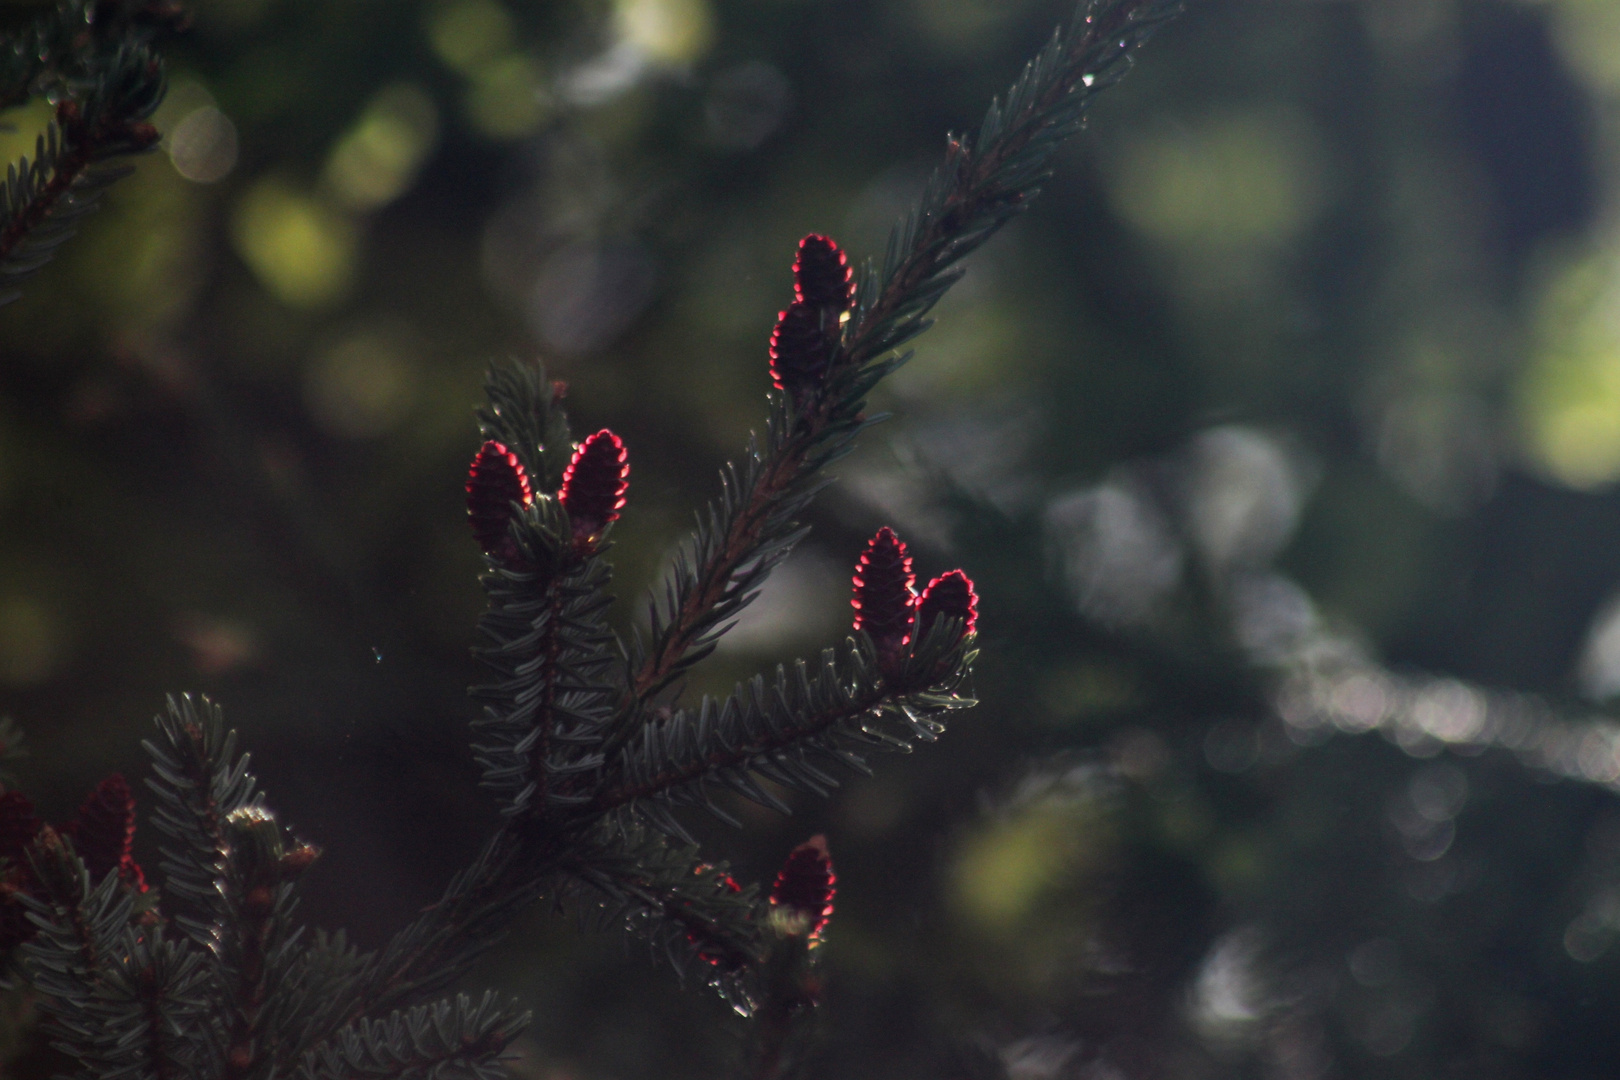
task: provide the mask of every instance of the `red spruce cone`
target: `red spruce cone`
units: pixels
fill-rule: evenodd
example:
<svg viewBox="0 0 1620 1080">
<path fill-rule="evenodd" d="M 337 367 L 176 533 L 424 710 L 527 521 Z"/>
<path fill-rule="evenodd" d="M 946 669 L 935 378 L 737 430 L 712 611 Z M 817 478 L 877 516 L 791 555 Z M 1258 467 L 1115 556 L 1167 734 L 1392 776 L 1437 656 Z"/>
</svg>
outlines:
<svg viewBox="0 0 1620 1080">
<path fill-rule="evenodd" d="M 770 341 L 771 372 L 774 384 L 778 389 L 800 391 L 818 386 L 825 376 L 832 357 L 832 342 L 823 327 L 821 310 L 804 302 L 796 302 L 781 312 Z"/>
<path fill-rule="evenodd" d="M 576 543 L 594 537 L 609 523 L 618 519 L 620 510 L 626 505 L 629 469 L 626 449 L 621 439 L 606 428 L 588 437 L 580 444 L 565 472 L 559 498 L 570 517 Z"/>
<path fill-rule="evenodd" d="M 910 640 L 915 602 L 912 561 L 904 544 L 888 526 L 879 530 L 860 557 L 853 580 L 855 587 L 851 605 L 856 609 L 854 629 L 866 631 L 882 655 L 895 653 Z"/>
<path fill-rule="evenodd" d="M 0 795 L 0 858 L 4 858 L 14 866 L 27 866 L 25 851 L 38 834 L 42 824 L 31 801 L 19 791 L 8 791 Z"/>
<path fill-rule="evenodd" d="M 816 307 L 831 308 L 841 313 L 850 309 L 854 303 L 855 284 L 847 256 L 833 240 L 820 234 L 809 234 L 800 241 L 794 267 L 796 301 Z"/>
<path fill-rule="evenodd" d="M 936 618 L 962 619 L 964 634 L 974 632 L 977 616 L 977 597 L 971 580 L 960 569 L 950 571 L 932 580 L 924 591 L 917 605 L 916 626 L 916 637 L 920 642 L 926 635 Z"/>
<path fill-rule="evenodd" d="M 117 870 L 128 885 L 144 893 L 146 887 L 141 869 L 134 861 L 131 852 L 136 825 L 134 799 L 128 784 L 120 774 L 113 774 L 101 782 L 82 806 L 75 821 L 61 830 L 63 834 L 70 836 L 92 879 L 98 881 L 111 871 Z"/>
<path fill-rule="evenodd" d="M 517 555 L 516 544 L 509 532 L 513 502 L 525 507 L 532 503 L 533 495 L 527 475 L 517 456 L 501 443 L 492 440 L 485 442 L 472 463 L 466 487 L 469 519 L 475 537 L 484 553 L 508 561 Z"/>
<path fill-rule="evenodd" d="M 832 914 L 836 879 L 824 835 L 818 834 L 794 849 L 789 855 L 773 886 L 769 901 L 773 906 L 785 908 L 809 920 L 808 937 L 813 940 L 818 938 Z"/>
<path fill-rule="evenodd" d="M 0 951 L 8 950 L 32 938 L 37 931 L 27 916 L 26 909 L 16 895 L 34 883 L 34 877 L 25 854 L 43 826 L 31 801 L 20 792 L 10 791 L 0 795 L 0 855 L 9 863 L 0 882 Z"/>
</svg>

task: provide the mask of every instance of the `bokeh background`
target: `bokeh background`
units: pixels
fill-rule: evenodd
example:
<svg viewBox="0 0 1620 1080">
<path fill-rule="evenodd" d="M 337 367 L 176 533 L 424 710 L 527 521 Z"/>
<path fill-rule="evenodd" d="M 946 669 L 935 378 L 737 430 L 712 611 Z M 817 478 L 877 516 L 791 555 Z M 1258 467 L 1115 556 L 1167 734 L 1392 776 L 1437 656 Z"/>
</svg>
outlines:
<svg viewBox="0 0 1620 1080">
<path fill-rule="evenodd" d="M 843 633 L 850 563 L 879 523 L 900 529 L 927 575 L 963 565 L 983 593 L 979 707 L 941 742 L 796 813 L 704 833 L 755 878 L 813 831 L 827 831 L 840 876 L 819 1076 L 912 1078 L 1597 1078 L 1620 1065 L 1620 722 L 1620 361 L 1620 7 L 1611 0 L 1196 0 L 1066 150 L 1039 206 L 981 253 L 881 402 L 898 415 L 846 462 L 805 543 L 693 687 L 715 688 Z M 1061 0 L 195 0 L 195 28 L 174 46 L 162 145 L 0 319 L 0 706 L 29 731 L 20 785 L 59 820 L 106 771 L 141 772 L 144 727 L 169 690 L 215 694 L 245 734 L 276 807 L 327 854 L 310 880 L 307 914 L 373 945 L 435 895 L 491 822 L 465 743 L 479 556 L 465 526 L 462 486 L 485 363 L 537 355 L 568 385 L 579 431 L 610 425 L 628 438 L 634 473 L 615 553 L 625 627 L 725 460 L 764 417 L 765 345 L 800 234 L 828 231 L 859 256 L 876 252 L 937 158 L 1068 10 Z M 614 936 L 539 914 L 470 981 L 519 992 L 537 1012 L 516 1073 L 558 1079 L 718 1076 L 737 1045 L 737 1020 Z M 8 157 L 30 148 L 41 105 L 9 116 Z"/>
</svg>

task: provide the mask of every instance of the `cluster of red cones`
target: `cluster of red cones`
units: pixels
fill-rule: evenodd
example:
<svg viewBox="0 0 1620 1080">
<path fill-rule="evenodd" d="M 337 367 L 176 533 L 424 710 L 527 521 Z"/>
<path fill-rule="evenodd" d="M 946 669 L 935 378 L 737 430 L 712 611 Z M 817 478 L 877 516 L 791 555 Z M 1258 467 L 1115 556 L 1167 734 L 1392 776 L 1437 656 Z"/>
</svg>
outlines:
<svg viewBox="0 0 1620 1080">
<path fill-rule="evenodd" d="M 556 497 L 568 514 L 576 550 L 592 549 L 606 526 L 617 519 L 626 504 L 629 469 L 627 450 L 621 438 L 606 428 L 584 439 L 576 448 Z M 509 528 L 515 514 L 533 504 L 534 494 L 531 480 L 517 454 L 493 439 L 482 446 L 472 462 L 466 487 L 470 527 L 483 552 L 505 564 L 519 563 L 520 553 Z"/>
<path fill-rule="evenodd" d="M 74 820 L 54 829 L 40 819 L 31 801 L 19 791 L 0 793 L 0 888 L 0 949 L 8 949 L 32 937 L 35 932 L 17 895 L 37 892 L 40 884 L 30 864 L 29 851 L 45 839 L 64 838 L 70 840 L 93 881 L 98 882 L 110 873 L 117 872 L 125 887 L 140 894 L 148 891 L 143 872 L 131 854 L 136 822 L 134 796 L 122 775 L 115 774 L 102 781 L 83 804 Z"/>
<path fill-rule="evenodd" d="M 774 385 L 800 401 L 824 381 L 837 347 L 845 319 L 855 303 L 855 288 L 852 269 L 846 254 L 828 237 L 813 233 L 801 240 L 793 267 L 796 300 L 780 313 L 770 341 L 770 367 Z"/>
<path fill-rule="evenodd" d="M 919 596 L 916 590 L 911 558 L 905 545 L 887 525 L 877 532 L 858 560 L 853 581 L 854 628 L 868 633 L 886 666 L 896 664 L 908 646 L 926 636 L 938 618 L 961 620 L 963 634 L 974 632 L 977 618 L 977 597 L 970 579 L 959 568 L 934 578 Z"/>
<path fill-rule="evenodd" d="M 869 634 L 887 671 L 893 672 L 914 641 L 926 637 L 938 619 L 958 620 L 963 636 L 976 630 L 977 598 L 971 580 L 959 569 L 935 577 L 919 595 L 907 546 L 886 526 L 875 535 L 859 558 L 854 579 L 855 629 Z M 795 299 L 779 316 L 771 337 L 770 368 L 774 385 L 801 404 L 824 383 L 855 300 L 855 286 L 848 258 L 834 241 L 816 233 L 802 239 L 794 265 Z M 556 497 L 569 516 L 576 551 L 590 551 L 602 531 L 624 508 L 630 468 L 623 440 L 605 428 L 578 444 Z M 473 460 L 467 484 L 469 522 L 480 547 L 497 561 L 517 565 L 522 557 L 510 527 L 515 515 L 531 505 L 536 494 L 519 456 L 497 441 L 488 441 Z M 816 943 L 832 915 L 836 878 L 824 836 L 818 835 L 791 851 L 768 897 L 782 932 Z M 725 955 L 704 952 L 696 931 L 688 935 L 712 964 L 725 963 Z M 738 892 L 735 881 L 725 876 L 724 887 Z"/>
</svg>

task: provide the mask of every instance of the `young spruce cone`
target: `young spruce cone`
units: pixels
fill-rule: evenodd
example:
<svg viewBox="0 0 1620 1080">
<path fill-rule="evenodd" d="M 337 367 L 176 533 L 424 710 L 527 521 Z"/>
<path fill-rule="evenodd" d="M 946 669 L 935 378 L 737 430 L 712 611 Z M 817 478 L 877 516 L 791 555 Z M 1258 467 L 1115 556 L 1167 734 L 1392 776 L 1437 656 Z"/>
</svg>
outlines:
<svg viewBox="0 0 1620 1080">
<path fill-rule="evenodd" d="M 832 357 L 832 342 L 823 326 L 821 310 L 807 303 L 796 302 L 779 314 L 779 320 L 773 331 L 770 342 L 771 374 L 776 387 L 798 395 L 819 385 L 825 376 Z"/>
<path fill-rule="evenodd" d="M 513 502 L 525 507 L 532 503 L 532 492 L 527 475 L 517 456 L 501 443 L 492 440 L 486 442 L 474 458 L 466 487 L 469 519 L 475 537 L 484 553 L 509 562 L 517 555 L 516 545 L 509 532 Z"/>
<path fill-rule="evenodd" d="M 38 834 L 42 824 L 32 803 L 25 795 L 17 791 L 8 791 L 0 795 L 0 856 L 14 866 L 26 865 L 25 852 Z"/>
<path fill-rule="evenodd" d="M 131 851 L 136 825 L 136 808 L 131 790 L 122 775 L 114 774 L 101 782 L 81 807 L 76 820 L 60 831 L 70 836 L 93 881 L 99 881 L 110 871 L 117 870 L 128 885 L 141 893 L 147 889 L 142 871 L 133 859 Z"/>
<path fill-rule="evenodd" d="M 805 935 L 813 941 L 817 939 L 832 915 L 836 881 L 825 837 L 818 834 L 791 851 L 770 893 L 770 904 L 806 922 Z"/>
<path fill-rule="evenodd" d="M 851 602 L 856 611 L 853 628 L 866 631 L 877 647 L 881 660 L 892 661 L 910 640 L 915 604 L 914 578 L 911 559 L 904 544 L 888 526 L 879 530 L 860 557 L 854 578 L 854 594 Z"/>
<path fill-rule="evenodd" d="M 809 234 L 800 241 L 794 267 L 796 301 L 820 308 L 830 308 L 841 314 L 853 307 L 855 284 L 847 256 L 833 240 L 820 234 Z"/>
<path fill-rule="evenodd" d="M 620 510 L 626 505 L 629 469 L 626 449 L 622 440 L 607 428 L 588 437 L 580 444 L 565 472 L 559 496 L 569 515 L 576 544 L 586 541 L 600 533 L 607 524 L 618 519 Z"/>
<path fill-rule="evenodd" d="M 925 637 L 937 618 L 951 618 L 963 620 L 963 634 L 974 632 L 977 616 L 977 597 L 971 580 L 960 570 L 953 570 L 932 580 L 924 591 L 917 605 L 915 638 L 920 641 Z"/>
</svg>

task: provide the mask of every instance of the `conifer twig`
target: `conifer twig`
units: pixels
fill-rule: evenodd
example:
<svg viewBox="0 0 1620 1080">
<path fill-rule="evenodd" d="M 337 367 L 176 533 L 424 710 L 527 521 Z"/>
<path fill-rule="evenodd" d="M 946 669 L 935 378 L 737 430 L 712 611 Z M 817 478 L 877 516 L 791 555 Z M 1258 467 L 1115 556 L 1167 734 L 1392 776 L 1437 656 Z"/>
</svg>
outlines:
<svg viewBox="0 0 1620 1080">
<path fill-rule="evenodd" d="M 993 102 L 975 139 L 950 137 L 945 160 L 912 213 L 893 233 L 880 286 L 868 269 L 861 291 L 864 300 L 849 323 L 822 390 L 794 416 L 777 394 L 763 453 L 752 445 L 742 468 L 726 467 L 721 500 L 701 524 L 691 567 L 678 567 L 659 612 L 655 607 L 651 643 L 637 659 L 619 723 L 628 725 L 639 706 L 712 649 L 718 626 L 752 600 L 769 569 L 786 556 L 800 537 L 794 518 L 818 491 L 813 474 L 846 451 L 858 431 L 876 419 L 863 416 L 864 394 L 904 358 L 882 360 L 930 325 L 924 315 L 961 275 L 956 264 L 1034 200 L 1060 142 L 1079 129 L 1092 98 L 1126 74 L 1134 50 L 1179 10 L 1180 0 L 1084 0 L 1068 28 L 1059 31 L 1014 84 L 1004 101 Z M 626 737 L 622 725 L 613 738 Z"/>
<path fill-rule="evenodd" d="M 836 765 L 867 773 L 864 760 L 847 745 L 909 751 L 913 740 L 933 741 L 944 728 L 932 716 L 973 706 L 974 701 L 955 692 L 976 654 L 963 644 L 956 623 L 927 636 L 901 670 L 884 678 L 876 649 L 863 633 L 841 650 L 825 649 L 815 669 L 802 661 L 778 667 L 772 680 L 756 677 L 722 702 L 705 697 L 696 710 L 649 722 L 624 745 L 610 782 L 599 789 L 588 809 L 603 812 L 651 797 L 699 802 L 722 818 L 727 818 L 707 796 L 702 783 L 709 778 L 761 804 L 783 811 L 787 808 L 749 777 L 753 772 L 780 784 L 826 796 L 839 782 L 809 759 L 811 750 Z M 663 829 L 682 835 L 672 819 L 643 804 Z"/>
<path fill-rule="evenodd" d="M 867 393 L 906 358 L 895 350 L 926 327 L 926 312 L 960 275 L 956 263 L 1032 200 L 1058 142 L 1078 128 L 1089 95 L 1120 77 L 1133 47 L 1176 6 L 1171 0 L 1090 0 L 986 116 L 977 146 L 956 138 L 915 212 L 895 230 L 881 275 L 868 267 L 856 291 L 843 253 L 825 236 L 801 242 L 795 317 L 780 320 L 771 351 L 774 392 L 764 437 L 723 474 L 723 488 L 654 609 L 650 641 L 632 640 L 620 683 L 606 617 L 611 570 L 603 556 L 630 481 L 624 442 L 605 429 L 573 446 L 560 396 L 536 364 L 492 372 L 481 447 L 468 476 L 469 521 L 486 557 L 486 609 L 475 654 L 495 676 L 472 692 L 483 704 L 473 751 L 503 817 L 486 844 L 434 903 L 372 954 L 293 922 L 298 880 L 318 852 L 290 838 L 268 809 L 219 709 L 205 699 L 174 699 L 150 741 L 157 826 L 176 844 L 162 849 L 170 922 L 185 932 L 170 941 L 130 850 L 135 810 L 121 777 L 105 782 L 78 822 L 56 833 L 8 792 L 8 841 L 0 916 L 26 911 L 33 925 L 18 954 L 60 1046 L 100 1080 L 258 1080 L 295 1073 L 305 1080 L 490 1080 L 528 1016 L 493 997 L 424 1000 L 466 972 L 541 895 L 582 900 L 585 913 L 634 933 L 684 974 L 695 970 L 745 1015 L 764 1010 L 754 1064 L 762 1078 L 786 1068 L 821 986 L 815 970 L 836 880 L 822 836 L 794 849 L 765 901 L 692 845 L 669 808 L 697 803 L 720 815 L 709 782 L 783 810 L 762 779 L 824 795 L 839 783 L 827 765 L 866 771 L 859 749 L 905 749 L 938 736 L 945 713 L 974 704 L 963 690 L 975 657 L 976 594 L 962 571 L 944 573 L 918 595 L 908 554 L 890 530 L 880 530 L 857 566 L 855 636 L 844 645 L 741 685 L 727 698 L 649 714 L 645 705 L 706 654 L 805 532 L 796 519 L 828 480 L 818 474 L 878 418 L 864 414 Z M 0 102 L 56 81 L 64 90 L 56 122 L 0 195 L 0 276 L 37 269 L 115 173 L 100 162 L 151 145 L 145 121 L 163 86 L 145 31 L 174 9 L 164 0 L 59 0 L 39 61 L 0 52 Z M 0 722 L 0 757 L 16 742 Z"/>
<path fill-rule="evenodd" d="M 160 31 L 176 29 L 185 19 L 180 5 L 162 0 L 61 0 L 18 35 L 0 43 L 0 108 L 12 107 L 40 95 L 57 101 L 55 119 L 37 139 L 35 156 L 12 164 L 0 194 L 0 277 L 16 280 L 29 276 L 50 261 L 57 247 L 73 235 L 74 222 L 95 207 L 102 192 L 131 169 L 105 166 L 110 159 L 142 153 L 157 144 L 158 132 L 147 121 L 163 97 L 165 86 L 162 64 L 149 43 Z M 0 295 L 0 305 L 15 299 L 21 294 L 14 289 Z"/>
<path fill-rule="evenodd" d="M 488 992 L 476 1003 L 466 995 L 397 1012 L 375 1020 L 362 1020 L 344 1030 L 341 1037 L 304 1056 L 297 1071 L 301 1080 L 404 1080 L 418 1077 L 502 1080 L 508 1075 L 498 1059 L 528 1022 L 530 1014 Z"/>
</svg>

